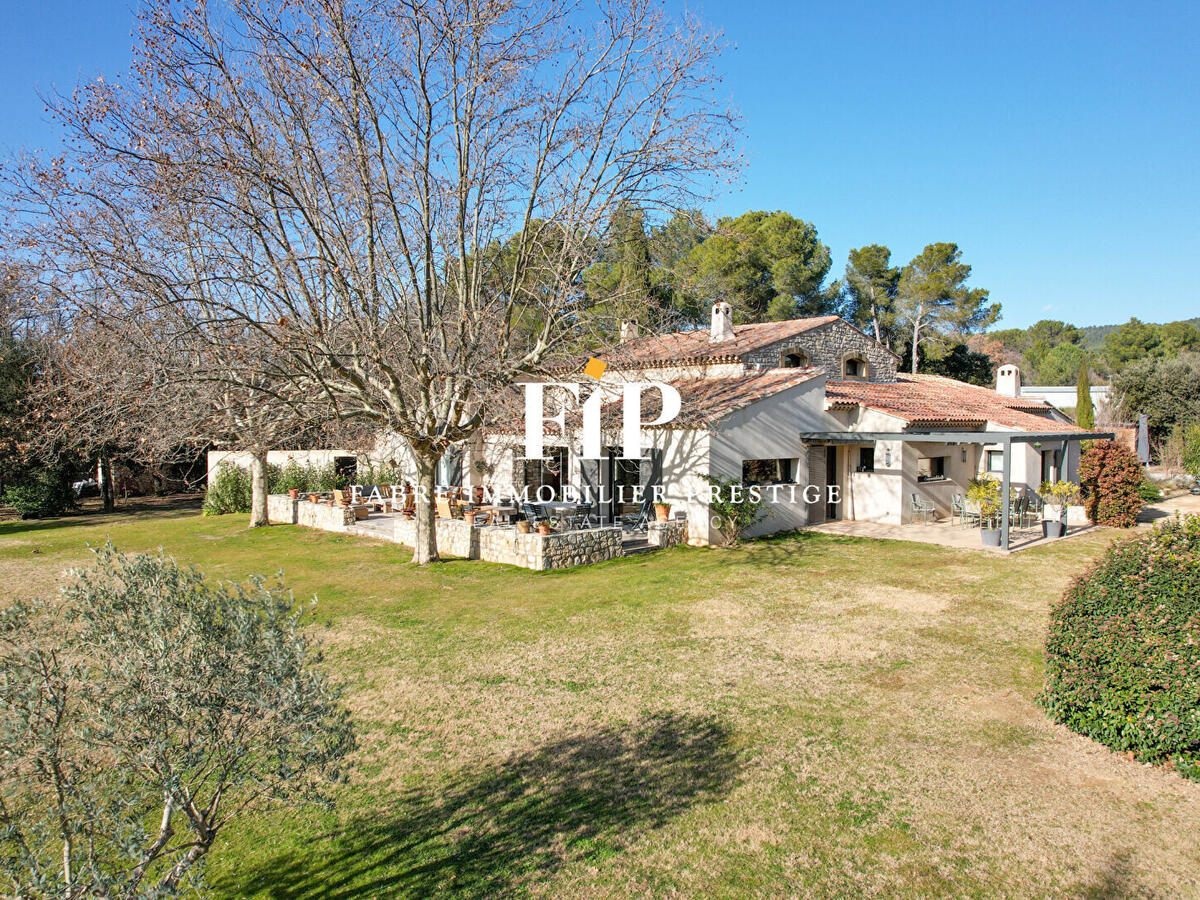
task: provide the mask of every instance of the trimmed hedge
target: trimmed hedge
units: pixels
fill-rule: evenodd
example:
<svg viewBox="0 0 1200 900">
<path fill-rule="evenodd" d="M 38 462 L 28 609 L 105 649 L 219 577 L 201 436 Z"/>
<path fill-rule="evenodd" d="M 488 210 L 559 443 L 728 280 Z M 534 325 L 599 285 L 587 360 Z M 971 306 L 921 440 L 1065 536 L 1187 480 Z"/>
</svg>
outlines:
<svg viewBox="0 0 1200 900">
<path fill-rule="evenodd" d="M 1120 527 L 1133 527 L 1142 506 L 1141 488 L 1144 478 L 1144 473 L 1135 453 L 1122 444 L 1112 441 L 1096 441 L 1084 452 L 1079 465 L 1079 475 L 1086 512 L 1092 523 Z"/>
<path fill-rule="evenodd" d="M 1052 612 L 1046 647 L 1046 681 L 1040 701 L 1052 719 L 1119 752 L 1130 752 L 1142 762 L 1171 762 L 1182 774 L 1200 781 L 1200 516 L 1173 520 L 1139 537 L 1114 543 L 1099 562 L 1076 580 Z"/>
</svg>

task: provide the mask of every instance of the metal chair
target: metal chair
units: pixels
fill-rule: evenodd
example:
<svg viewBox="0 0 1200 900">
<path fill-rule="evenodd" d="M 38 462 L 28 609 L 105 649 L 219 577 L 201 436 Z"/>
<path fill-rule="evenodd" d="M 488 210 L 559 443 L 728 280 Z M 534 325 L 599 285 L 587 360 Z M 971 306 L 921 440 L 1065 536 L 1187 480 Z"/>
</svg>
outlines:
<svg viewBox="0 0 1200 900">
<path fill-rule="evenodd" d="M 928 525 L 930 513 L 936 515 L 936 508 L 933 503 L 922 498 L 915 492 L 911 494 L 910 522 L 915 522 L 916 517 L 920 515 L 924 524 Z"/>
<path fill-rule="evenodd" d="M 593 505 L 590 503 L 580 503 L 569 519 L 568 524 L 568 530 L 579 530 L 588 529 L 596 527 L 592 519 L 592 511 Z"/>
<path fill-rule="evenodd" d="M 646 532 L 654 514 L 653 509 L 653 501 L 648 495 L 642 502 L 637 513 L 620 516 L 620 524 L 624 530 L 636 532 Z"/>
</svg>

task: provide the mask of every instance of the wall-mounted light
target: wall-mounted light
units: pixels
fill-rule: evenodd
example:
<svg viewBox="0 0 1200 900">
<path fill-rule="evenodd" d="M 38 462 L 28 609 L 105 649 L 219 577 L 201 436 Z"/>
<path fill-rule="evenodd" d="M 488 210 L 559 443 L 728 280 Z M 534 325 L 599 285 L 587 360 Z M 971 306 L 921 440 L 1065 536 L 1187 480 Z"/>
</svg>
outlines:
<svg viewBox="0 0 1200 900">
<path fill-rule="evenodd" d="M 892 464 L 892 452 L 890 447 L 885 449 L 884 458 L 885 466 L 890 467 Z"/>
<path fill-rule="evenodd" d="M 967 462 L 968 451 L 965 443 L 961 448 L 961 459 L 963 463 Z"/>
</svg>

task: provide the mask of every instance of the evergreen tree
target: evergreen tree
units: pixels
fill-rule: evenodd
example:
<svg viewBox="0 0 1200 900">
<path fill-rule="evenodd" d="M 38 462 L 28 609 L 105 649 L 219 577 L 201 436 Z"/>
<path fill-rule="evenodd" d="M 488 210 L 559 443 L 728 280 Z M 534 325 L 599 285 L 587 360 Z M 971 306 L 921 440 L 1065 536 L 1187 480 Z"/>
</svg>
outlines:
<svg viewBox="0 0 1200 900">
<path fill-rule="evenodd" d="M 1077 383 L 1076 423 L 1079 427 L 1089 430 L 1095 426 L 1095 412 L 1090 390 L 1090 378 L 1086 359 L 1081 365 Z"/>
<path fill-rule="evenodd" d="M 892 346 L 896 324 L 895 300 L 901 269 L 890 265 L 891 250 L 884 245 L 872 244 L 849 251 L 845 283 L 850 305 L 847 315 L 850 320 L 888 347 Z"/>
</svg>

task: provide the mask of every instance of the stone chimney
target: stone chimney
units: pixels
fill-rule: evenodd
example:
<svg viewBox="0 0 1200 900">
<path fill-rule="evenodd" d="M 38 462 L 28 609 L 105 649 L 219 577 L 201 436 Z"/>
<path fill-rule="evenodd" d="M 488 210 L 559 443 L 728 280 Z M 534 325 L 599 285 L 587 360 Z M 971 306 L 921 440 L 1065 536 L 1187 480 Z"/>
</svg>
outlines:
<svg viewBox="0 0 1200 900">
<path fill-rule="evenodd" d="M 639 337 L 639 326 L 637 322 L 633 320 L 623 320 L 620 324 L 620 343 L 625 343 Z"/>
<path fill-rule="evenodd" d="M 732 320 L 732 307 L 728 302 L 718 301 L 713 303 L 710 334 L 710 342 L 714 343 L 732 340 L 734 336 L 734 332 Z"/>
<path fill-rule="evenodd" d="M 1021 381 L 1020 372 L 1017 366 L 1010 364 L 1006 364 L 998 367 L 996 379 L 996 390 L 1000 395 L 1016 398 L 1021 396 Z"/>
</svg>

